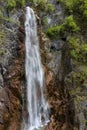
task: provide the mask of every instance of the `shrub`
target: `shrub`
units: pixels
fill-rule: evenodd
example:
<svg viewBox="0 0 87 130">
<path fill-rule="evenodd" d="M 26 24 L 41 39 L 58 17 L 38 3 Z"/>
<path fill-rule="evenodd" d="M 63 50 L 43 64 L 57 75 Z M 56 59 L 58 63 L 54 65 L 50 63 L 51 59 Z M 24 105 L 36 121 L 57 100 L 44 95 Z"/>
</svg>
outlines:
<svg viewBox="0 0 87 130">
<path fill-rule="evenodd" d="M 79 39 L 75 37 L 69 37 L 68 42 L 67 40 L 68 43 L 69 51 L 71 58 L 78 60 L 79 52 L 80 51 L 79 44 Z"/>
<path fill-rule="evenodd" d="M 42 20 L 42 25 L 48 26 L 49 24 L 49 18 L 48 17 L 44 17 Z"/>
<path fill-rule="evenodd" d="M 7 9 L 10 10 L 14 8 L 15 6 L 16 8 L 16 1 L 14 0 L 7 0 Z"/>
<path fill-rule="evenodd" d="M 87 0 L 58 0 L 63 3 L 65 7 L 68 12 L 69 13 L 70 13 L 78 17 L 80 20 L 81 22 L 84 18 L 84 22 L 86 22 L 87 20 Z"/>
<path fill-rule="evenodd" d="M 3 13 L 1 9 L 0 10 L 0 25 L 3 21 Z"/>
<path fill-rule="evenodd" d="M 72 7 L 73 9 L 73 4 L 75 0 L 60 0 L 60 2 L 62 2 L 65 6 L 65 7 L 67 10 L 68 11 L 72 13 L 73 12 Z"/>
<path fill-rule="evenodd" d="M 87 63 L 87 44 L 85 43 L 81 43 L 80 39 L 75 37 L 69 37 L 68 41 L 67 42 L 69 49 L 69 53 L 72 59 L 74 59 L 78 61 L 79 62 L 83 63 Z"/>
<path fill-rule="evenodd" d="M 6 37 L 6 35 L 4 31 L 0 28 L 0 45 L 2 45 L 3 44 Z"/>
<path fill-rule="evenodd" d="M 41 10 L 45 10 L 46 8 L 47 0 L 38 0 L 37 3 L 39 9 Z"/>
<path fill-rule="evenodd" d="M 64 29 L 62 25 L 56 25 L 58 26 L 50 27 L 46 32 L 46 33 L 48 36 L 49 37 L 52 39 L 59 37 L 57 36 L 61 34 L 62 36 L 62 34 L 64 31 L 63 32 Z"/>
<path fill-rule="evenodd" d="M 17 7 L 21 7 L 25 5 L 26 1 L 27 0 L 7 0 L 7 7 L 5 7 L 9 10 L 11 10 L 17 6 Z"/>
<path fill-rule="evenodd" d="M 0 18 L 4 17 L 3 16 L 3 14 L 1 10 L 0 11 Z"/>
<path fill-rule="evenodd" d="M 6 53 L 6 49 L 4 48 L 0 50 L 0 55 L 2 56 Z"/>
<path fill-rule="evenodd" d="M 47 4 L 46 8 L 46 12 L 49 13 L 51 13 L 55 10 L 53 5 L 51 4 Z"/>
<path fill-rule="evenodd" d="M 83 43 L 80 47 L 80 58 L 84 63 L 87 62 L 87 44 L 85 43 L 86 44 Z"/>
<path fill-rule="evenodd" d="M 74 32 L 78 32 L 79 30 L 79 28 L 75 22 L 73 18 L 73 16 L 70 16 L 66 18 L 63 24 L 52 27 L 47 30 L 46 33 L 48 36 L 49 37 L 52 39 L 57 37 L 59 36 L 57 35 L 62 36 L 67 32 L 69 32 L 73 33 Z"/>
<path fill-rule="evenodd" d="M 21 7 L 25 5 L 25 0 L 16 0 L 16 5 Z"/>
<path fill-rule="evenodd" d="M 79 28 L 76 23 L 73 17 L 74 16 L 70 16 L 66 18 L 64 24 L 63 22 L 63 26 L 67 29 L 66 30 L 70 32 L 75 32 L 79 31 Z"/>
</svg>

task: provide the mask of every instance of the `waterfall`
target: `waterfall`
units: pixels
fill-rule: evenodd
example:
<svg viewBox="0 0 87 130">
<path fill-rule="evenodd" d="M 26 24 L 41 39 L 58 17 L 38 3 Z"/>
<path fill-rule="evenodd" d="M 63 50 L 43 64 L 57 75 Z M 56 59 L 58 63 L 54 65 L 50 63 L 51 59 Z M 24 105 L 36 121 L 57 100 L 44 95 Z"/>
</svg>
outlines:
<svg viewBox="0 0 87 130">
<path fill-rule="evenodd" d="M 27 104 L 28 116 L 28 120 L 26 124 L 25 125 L 24 130 L 36 130 L 45 125 L 49 122 L 48 105 L 45 98 L 45 87 L 44 74 L 41 62 L 41 59 L 39 50 L 39 46 L 37 32 L 37 27 L 36 18 L 34 12 L 30 7 L 26 7 L 26 14 L 25 29 L 26 37 L 25 41 L 26 51 L 25 71 L 26 73 L 27 91 Z"/>
</svg>

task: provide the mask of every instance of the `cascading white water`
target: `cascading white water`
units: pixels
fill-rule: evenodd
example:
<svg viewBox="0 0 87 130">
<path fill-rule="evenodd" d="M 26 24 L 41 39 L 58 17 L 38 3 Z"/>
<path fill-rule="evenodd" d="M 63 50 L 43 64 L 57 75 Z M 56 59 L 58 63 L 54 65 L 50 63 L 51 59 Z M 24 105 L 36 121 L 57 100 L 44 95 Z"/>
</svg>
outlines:
<svg viewBox="0 0 87 130">
<path fill-rule="evenodd" d="M 27 103 L 28 115 L 29 113 L 27 124 L 25 126 L 24 130 L 34 130 L 38 129 L 43 126 L 47 124 L 49 122 L 48 105 L 48 104 L 45 99 L 44 94 L 45 88 L 44 75 L 42 67 L 40 55 L 39 51 L 38 38 L 37 33 L 37 29 L 36 18 L 34 12 L 30 7 L 26 7 L 26 16 L 25 27 L 26 37 L 25 41 L 26 49 L 26 58 L 25 69 L 26 73 L 27 89 Z"/>
</svg>

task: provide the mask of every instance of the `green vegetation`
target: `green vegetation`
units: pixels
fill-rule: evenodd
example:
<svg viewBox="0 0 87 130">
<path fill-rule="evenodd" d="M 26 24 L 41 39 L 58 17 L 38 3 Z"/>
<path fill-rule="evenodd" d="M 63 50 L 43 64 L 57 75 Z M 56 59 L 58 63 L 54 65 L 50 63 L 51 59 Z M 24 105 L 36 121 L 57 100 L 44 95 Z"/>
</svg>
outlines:
<svg viewBox="0 0 87 130">
<path fill-rule="evenodd" d="M 36 6 L 38 10 L 43 11 L 45 11 L 47 13 L 52 13 L 54 11 L 54 7 L 53 4 L 47 2 L 47 0 L 26 0 L 28 1 L 35 5 Z"/>
<path fill-rule="evenodd" d="M 21 0 L 16 0 L 16 4 L 18 7 L 22 7 L 25 6 L 26 0 L 23 0 L 19 1 Z"/>
<path fill-rule="evenodd" d="M 62 36 L 67 32 L 75 33 L 79 31 L 79 28 L 76 23 L 73 17 L 74 16 L 68 16 L 70 17 L 66 17 L 65 22 L 62 24 L 49 28 L 46 32 L 47 35 L 52 39 L 53 39 L 58 37 L 59 36 L 57 35 Z"/>
<path fill-rule="evenodd" d="M 2 11 L 0 9 L 0 19 L 2 19 L 3 15 Z"/>
<path fill-rule="evenodd" d="M 0 49 L 0 56 L 2 56 L 6 53 L 6 49 L 4 48 L 2 49 Z"/>
<path fill-rule="evenodd" d="M 0 25 L 3 21 L 3 13 L 1 9 L 0 10 Z"/>
<path fill-rule="evenodd" d="M 87 17 L 87 0 L 58 0 L 63 3 L 68 11 L 72 13 L 79 13 L 83 14 L 84 17 L 86 15 Z M 78 10 L 77 11 L 77 12 L 74 11 Z M 76 7 L 78 8 L 75 8 Z"/>
<path fill-rule="evenodd" d="M 76 37 L 69 37 L 68 42 L 67 40 L 69 49 L 69 53 L 71 57 L 71 58 L 77 60 L 78 62 L 87 63 L 87 57 L 86 59 L 87 55 L 87 43 L 81 43 L 80 39 Z"/>
<path fill-rule="evenodd" d="M 48 17 L 44 17 L 41 22 L 42 22 L 42 25 L 48 26 L 49 17 L 48 19 Z"/>
<path fill-rule="evenodd" d="M 46 12 L 50 14 L 51 13 L 55 10 L 53 5 L 51 4 L 47 4 L 46 8 Z"/>
<path fill-rule="evenodd" d="M 33 6 L 34 7 L 41 11 L 46 11 L 44 12 L 50 13 L 54 11 L 54 7 L 51 3 L 47 3 L 47 0 L 7 0 L 6 3 L 7 1 L 6 8 L 9 12 L 10 11 L 14 8 L 20 8 L 26 5 L 26 2 L 31 2 L 31 3 Z M 0 10 L 1 10 L 1 9 L 0 8 Z"/>
<path fill-rule="evenodd" d="M 16 1 L 14 0 L 7 0 L 7 9 L 11 10 L 12 9 L 15 7 L 16 7 Z"/>
<path fill-rule="evenodd" d="M 38 8 L 38 10 L 44 11 L 48 13 L 52 13 L 54 11 L 54 7 L 51 3 L 47 3 L 47 0 L 39 0 L 36 2 L 33 1 L 33 3 L 36 3 Z"/>
<path fill-rule="evenodd" d="M 2 26 L 1 28 L 0 26 L 0 56 L 3 56 L 6 52 L 6 46 L 8 42 L 7 36 L 7 32 L 4 31 Z"/>
<path fill-rule="evenodd" d="M 61 25 L 57 25 L 59 26 L 55 26 L 50 28 L 46 31 L 46 33 L 48 36 L 49 37 L 52 39 L 57 38 L 60 33 L 61 30 L 62 32 L 62 26 Z"/>
<path fill-rule="evenodd" d="M 82 21 L 83 24 L 87 25 L 87 0 L 59 0 L 59 2 L 63 3 L 66 9 L 66 12 L 70 13 L 68 14 L 73 14 L 76 19 L 78 22 L 79 23 L 80 22 L 81 23 Z M 84 19 L 84 23 L 83 22 Z M 83 26 L 83 25 L 82 24 L 82 26 Z"/>
<path fill-rule="evenodd" d="M 21 7 L 25 5 L 26 1 L 27 0 L 20 0 L 22 1 L 18 0 L 7 0 L 7 3 L 6 8 L 9 10 L 11 10 L 16 7 Z"/>
<path fill-rule="evenodd" d="M 6 37 L 5 32 L 4 33 L 2 29 L 0 29 L 0 45 L 3 45 L 4 43 L 4 41 Z"/>
<path fill-rule="evenodd" d="M 38 10 L 42 10 L 42 11 L 46 9 L 46 6 L 47 0 L 26 0 L 27 3 L 27 1 L 32 3 L 33 5 L 33 6 L 37 7 Z"/>
<path fill-rule="evenodd" d="M 86 99 L 87 98 L 83 95 L 81 96 L 77 95 L 74 95 L 76 96 L 75 99 L 75 106 L 78 112 L 80 112 L 82 109 L 82 101 L 83 103 Z M 85 120 L 82 120 L 82 122 L 85 122 Z"/>
<path fill-rule="evenodd" d="M 68 41 L 68 45 L 71 58 L 76 59 L 76 61 L 79 57 L 78 58 L 79 54 L 79 50 L 80 52 L 79 47 L 79 39 L 75 37 L 69 37 Z"/>
<path fill-rule="evenodd" d="M 47 0 L 38 0 L 37 3 L 38 10 L 39 9 L 43 11 L 47 9 L 46 8 Z"/>
<path fill-rule="evenodd" d="M 4 31 L 1 29 L 0 30 L 0 56 L 4 55 L 6 52 L 6 50 L 4 46 L 5 44 L 6 35 Z"/>
<path fill-rule="evenodd" d="M 63 24 L 64 28 L 69 32 L 75 32 L 79 31 L 79 28 L 76 23 L 72 15 L 70 16 L 68 16 Z"/>
</svg>

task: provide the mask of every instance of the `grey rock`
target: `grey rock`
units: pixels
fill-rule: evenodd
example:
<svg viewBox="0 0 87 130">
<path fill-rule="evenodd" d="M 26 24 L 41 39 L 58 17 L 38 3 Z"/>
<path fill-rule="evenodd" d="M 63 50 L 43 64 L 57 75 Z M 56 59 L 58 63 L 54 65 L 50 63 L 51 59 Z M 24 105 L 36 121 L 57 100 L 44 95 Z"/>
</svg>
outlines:
<svg viewBox="0 0 87 130">
<path fill-rule="evenodd" d="M 3 77 L 0 72 L 0 88 L 2 88 L 4 83 L 3 82 Z"/>
</svg>

